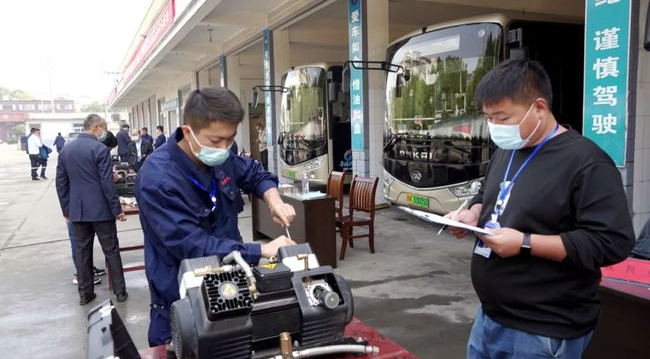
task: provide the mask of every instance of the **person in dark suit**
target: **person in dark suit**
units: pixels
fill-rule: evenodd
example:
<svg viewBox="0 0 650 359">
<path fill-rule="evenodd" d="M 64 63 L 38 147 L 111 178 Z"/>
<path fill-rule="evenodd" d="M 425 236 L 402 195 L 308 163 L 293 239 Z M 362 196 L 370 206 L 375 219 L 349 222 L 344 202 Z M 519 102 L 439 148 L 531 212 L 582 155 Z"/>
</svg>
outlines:
<svg viewBox="0 0 650 359">
<path fill-rule="evenodd" d="M 144 162 L 147 156 L 153 152 L 153 147 L 150 141 L 144 140 L 141 135 L 139 130 L 134 129 L 131 134 L 131 141 L 128 145 L 127 157 L 127 161 L 132 169 L 137 172 L 141 166 Z"/>
<path fill-rule="evenodd" d="M 101 142 L 106 138 L 107 130 L 106 120 L 92 113 L 84 121 L 84 132 L 74 141 L 66 145 L 59 156 L 56 179 L 56 188 L 64 218 L 73 223 L 74 227 L 76 264 L 78 272 L 78 288 L 81 306 L 95 299 L 93 279 L 93 241 L 96 233 L 102 247 L 111 276 L 113 290 L 118 302 L 124 302 L 129 297 L 126 291 L 115 220 L 125 221 L 126 217 L 121 208 L 113 180 L 113 170 L 109 151 Z"/>
<path fill-rule="evenodd" d="M 148 129 L 147 127 L 143 127 L 141 130 L 141 137 L 143 141 L 147 141 L 151 143 L 153 146 L 154 141 L 153 137 L 148 133 Z"/>
<path fill-rule="evenodd" d="M 54 146 L 56 147 L 57 151 L 57 153 L 60 153 L 65 143 L 65 139 L 63 137 L 60 132 L 59 132 L 56 138 L 55 137 Z"/>
<path fill-rule="evenodd" d="M 164 134 L 164 127 L 160 125 L 158 125 L 157 128 L 157 135 L 154 146 L 156 150 L 157 149 L 159 148 L 164 144 L 165 144 L 167 139 L 166 138 Z"/>
<path fill-rule="evenodd" d="M 128 155 L 128 145 L 131 141 L 129 133 L 130 128 L 128 124 L 124 123 L 121 128 L 121 129 L 116 136 L 118 141 L 118 155 L 123 163 L 128 161 L 127 153 Z"/>
</svg>

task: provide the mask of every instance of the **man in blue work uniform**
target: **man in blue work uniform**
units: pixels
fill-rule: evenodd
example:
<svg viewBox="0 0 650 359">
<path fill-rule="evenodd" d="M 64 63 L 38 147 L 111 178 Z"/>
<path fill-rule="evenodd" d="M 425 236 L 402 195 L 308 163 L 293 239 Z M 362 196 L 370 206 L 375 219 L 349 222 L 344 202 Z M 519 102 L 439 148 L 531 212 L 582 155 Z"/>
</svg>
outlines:
<svg viewBox="0 0 650 359">
<path fill-rule="evenodd" d="M 230 150 L 237 132 L 238 124 L 243 120 L 244 112 L 239 101 L 230 90 L 215 87 L 192 91 L 186 101 L 183 118 L 185 124 L 173 133 L 166 145 L 150 155 L 138 173 L 135 193 L 140 209 L 140 218 L 144 234 L 146 272 L 150 288 L 151 300 L 150 323 L 148 339 L 151 346 L 163 345 L 171 339 L 169 313 L 170 304 L 179 299 L 178 269 L 182 259 L 214 255 L 223 257 L 235 250 L 240 251 L 246 262 L 257 264 L 261 258 L 275 256 L 279 247 L 294 244 L 291 240 L 283 236 L 265 244 L 243 243 L 237 224 L 237 216 L 244 204 L 240 194 L 240 189 L 247 193 L 253 193 L 266 202 L 275 221 L 281 226 L 289 226 L 295 215 L 293 207 L 283 202 L 277 189 L 277 176 L 265 171 L 258 162 L 234 155 Z"/>
</svg>

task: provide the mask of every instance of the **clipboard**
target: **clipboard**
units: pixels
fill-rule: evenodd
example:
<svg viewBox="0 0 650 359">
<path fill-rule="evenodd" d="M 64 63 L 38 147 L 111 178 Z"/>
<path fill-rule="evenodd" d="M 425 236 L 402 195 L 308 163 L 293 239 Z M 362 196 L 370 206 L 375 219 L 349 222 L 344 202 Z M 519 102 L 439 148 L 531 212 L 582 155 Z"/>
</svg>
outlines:
<svg viewBox="0 0 650 359">
<path fill-rule="evenodd" d="M 435 214 L 413 209 L 406 207 L 402 206 L 398 206 L 399 209 L 405 212 L 415 216 L 428 222 L 452 227 L 462 228 L 472 232 L 484 234 L 489 235 L 489 232 L 485 229 L 479 227 L 473 226 L 443 217 Z"/>
</svg>

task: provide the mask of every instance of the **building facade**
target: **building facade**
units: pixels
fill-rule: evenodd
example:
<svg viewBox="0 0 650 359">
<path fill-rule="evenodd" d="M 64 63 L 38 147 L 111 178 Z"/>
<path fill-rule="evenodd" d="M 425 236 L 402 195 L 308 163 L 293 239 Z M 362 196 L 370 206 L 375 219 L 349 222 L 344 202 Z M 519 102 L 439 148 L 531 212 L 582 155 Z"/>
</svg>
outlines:
<svg viewBox="0 0 650 359">
<path fill-rule="evenodd" d="M 73 100 L 68 100 L 59 99 L 55 100 L 0 100 L 0 140 L 4 141 L 15 140 L 23 134 L 16 133 L 16 126 L 21 125 L 25 125 L 31 114 L 71 114 L 75 112 L 75 105 Z"/>
</svg>

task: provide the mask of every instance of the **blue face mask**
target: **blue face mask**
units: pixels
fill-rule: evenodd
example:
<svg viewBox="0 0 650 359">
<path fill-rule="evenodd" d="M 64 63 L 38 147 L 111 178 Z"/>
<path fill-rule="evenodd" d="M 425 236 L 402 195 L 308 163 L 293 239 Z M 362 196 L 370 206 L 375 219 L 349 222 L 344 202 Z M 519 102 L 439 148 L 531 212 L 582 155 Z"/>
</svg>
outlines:
<svg viewBox="0 0 650 359">
<path fill-rule="evenodd" d="M 230 154 L 230 149 L 232 145 L 225 149 L 215 148 L 203 145 L 198 140 L 192 130 L 188 125 L 188 127 L 192 136 L 196 142 L 200 146 L 200 150 L 198 153 L 194 150 L 190 141 L 188 142 L 192 151 L 197 158 L 206 165 L 210 167 L 214 167 L 223 164 L 228 158 Z"/>
<path fill-rule="evenodd" d="M 491 139 L 499 148 L 507 150 L 516 150 L 520 149 L 527 144 L 530 139 L 537 130 L 541 124 L 541 119 L 535 128 L 528 138 L 524 139 L 521 138 L 520 126 L 527 118 L 535 103 L 531 104 L 531 105 L 519 124 L 515 125 L 508 125 L 494 124 L 488 121 L 488 127 Z"/>
<path fill-rule="evenodd" d="M 100 142 L 102 142 L 106 139 L 107 135 L 107 131 L 103 131 L 103 133 L 97 137 Z"/>
</svg>

